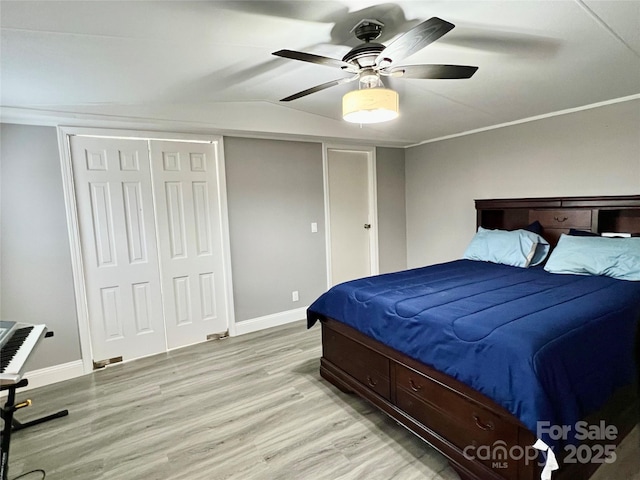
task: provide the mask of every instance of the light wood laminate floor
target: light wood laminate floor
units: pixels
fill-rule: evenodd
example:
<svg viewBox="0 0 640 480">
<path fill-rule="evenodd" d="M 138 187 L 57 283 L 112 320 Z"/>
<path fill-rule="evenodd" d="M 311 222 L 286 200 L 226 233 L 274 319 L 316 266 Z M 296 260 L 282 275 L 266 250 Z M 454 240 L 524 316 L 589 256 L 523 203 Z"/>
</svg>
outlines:
<svg viewBox="0 0 640 480">
<path fill-rule="evenodd" d="M 416 437 L 357 397 L 340 392 L 319 377 L 320 327 L 306 330 L 303 321 L 238 337 L 209 342 L 107 368 L 86 376 L 19 394 L 18 399 L 32 398 L 35 406 L 18 411 L 17 417 L 22 421 L 66 408 L 71 412 L 69 416 L 14 433 L 11 446 L 9 479 L 36 468 L 46 469 L 48 480 L 186 479 L 191 480 L 298 480 L 410 480 L 415 479 L 458 480 L 444 458 Z M 637 428 L 618 450 L 618 461 L 599 470 L 593 480 L 640 480 L 640 440 Z M 35 474 L 23 480 L 34 480 L 41 477 Z"/>
</svg>

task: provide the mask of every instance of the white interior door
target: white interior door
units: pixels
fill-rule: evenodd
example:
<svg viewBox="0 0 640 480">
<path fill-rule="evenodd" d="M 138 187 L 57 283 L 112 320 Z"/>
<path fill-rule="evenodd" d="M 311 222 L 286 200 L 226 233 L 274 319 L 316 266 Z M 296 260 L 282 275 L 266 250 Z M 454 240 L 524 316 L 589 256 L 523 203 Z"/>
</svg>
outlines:
<svg viewBox="0 0 640 480">
<path fill-rule="evenodd" d="M 168 348 L 174 348 L 206 340 L 207 335 L 223 333 L 228 330 L 228 318 L 224 289 L 223 254 L 218 183 L 218 159 L 215 145 L 207 143 L 195 143 L 168 141 L 151 141 L 151 150 L 154 190 L 155 194 L 164 308 Z"/>
<path fill-rule="evenodd" d="M 166 345 L 156 242 L 148 145 L 145 140 L 114 139 L 71 136 L 70 141 L 82 257 L 84 270 L 90 334 L 93 360 L 100 361 L 117 357 L 129 359 L 165 351 Z"/>
<path fill-rule="evenodd" d="M 326 152 L 327 166 L 327 183 L 329 216 L 330 280 L 331 285 L 377 273 L 374 267 L 377 263 L 373 257 L 372 241 L 376 231 L 374 210 L 371 204 L 372 191 L 371 172 L 371 152 L 366 150 L 352 150 L 337 148 L 328 148 Z"/>
</svg>

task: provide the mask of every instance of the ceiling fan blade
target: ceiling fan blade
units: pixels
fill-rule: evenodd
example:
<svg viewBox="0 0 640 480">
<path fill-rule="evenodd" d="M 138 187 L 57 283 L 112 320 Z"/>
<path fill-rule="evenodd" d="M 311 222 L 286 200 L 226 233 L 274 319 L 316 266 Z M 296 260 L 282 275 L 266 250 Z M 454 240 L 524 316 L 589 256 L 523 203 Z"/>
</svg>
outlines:
<svg viewBox="0 0 640 480">
<path fill-rule="evenodd" d="M 388 64 L 405 58 L 430 44 L 444 35 L 456 26 L 437 17 L 433 17 L 418 25 L 402 35 L 385 48 L 378 56 L 375 63 L 380 66 L 384 62 Z"/>
<path fill-rule="evenodd" d="M 331 58 L 307 53 L 284 49 L 273 53 L 273 55 L 285 58 L 302 61 L 338 68 L 353 73 L 359 72 L 359 68 L 356 66 L 341 60 Z"/>
<path fill-rule="evenodd" d="M 287 102 L 294 100 L 308 95 L 314 93 L 318 92 L 331 87 L 350 82 L 355 80 L 359 78 L 359 75 L 354 75 L 353 77 L 349 77 L 336 80 L 315 86 L 292 95 L 284 98 L 279 101 Z"/>
<path fill-rule="evenodd" d="M 561 46 L 561 40 L 552 38 L 518 32 L 499 30 L 494 28 L 488 29 L 483 26 L 476 26 L 466 23 L 463 31 L 457 32 L 456 35 L 448 36 L 442 42 L 450 45 L 500 54 L 544 59 L 553 57 L 557 54 Z"/>
<path fill-rule="evenodd" d="M 424 64 L 426 65 L 412 65 L 392 67 L 381 70 L 380 73 L 393 77 L 416 79 L 466 79 L 471 77 L 479 68 L 475 66 L 449 65 Z"/>
</svg>

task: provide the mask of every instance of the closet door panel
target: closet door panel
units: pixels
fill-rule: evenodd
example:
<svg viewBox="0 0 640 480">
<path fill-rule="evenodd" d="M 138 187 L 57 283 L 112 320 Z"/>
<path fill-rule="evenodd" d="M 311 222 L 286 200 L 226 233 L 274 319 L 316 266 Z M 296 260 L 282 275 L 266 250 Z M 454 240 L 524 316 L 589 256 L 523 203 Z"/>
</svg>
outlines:
<svg viewBox="0 0 640 480">
<path fill-rule="evenodd" d="M 120 357 L 130 359 L 166 351 L 166 345 L 154 215 L 148 142 L 141 140 L 70 136 L 70 144 L 87 300 L 93 362 Z"/>
<path fill-rule="evenodd" d="M 213 144 L 165 141 L 151 141 L 151 154 L 157 218 L 157 227 L 163 287 L 163 303 L 166 322 L 167 340 L 170 349 L 206 340 L 208 335 L 225 333 L 228 329 L 228 316 L 224 294 L 224 271 L 218 174 L 217 146 Z"/>
</svg>

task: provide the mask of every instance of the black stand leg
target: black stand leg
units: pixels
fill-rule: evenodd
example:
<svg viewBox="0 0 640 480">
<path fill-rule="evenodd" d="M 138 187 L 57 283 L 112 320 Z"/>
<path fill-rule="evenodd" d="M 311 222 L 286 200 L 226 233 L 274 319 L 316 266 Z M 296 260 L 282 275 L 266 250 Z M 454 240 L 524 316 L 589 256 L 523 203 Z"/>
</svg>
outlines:
<svg viewBox="0 0 640 480">
<path fill-rule="evenodd" d="M 65 409 L 55 413 L 27 422 L 22 423 L 14 418 L 12 420 L 12 430 L 16 431 L 48 421 L 54 419 L 63 417 L 68 415 L 68 410 Z"/>
<path fill-rule="evenodd" d="M 23 423 L 12 417 L 11 422 L 13 432 L 14 431 L 22 430 L 31 426 L 37 425 L 53 419 L 60 418 L 68 415 L 69 411 L 65 409 L 55 413 L 27 422 Z M 28 379 L 24 379 L 17 384 L 13 386 L 15 393 L 15 389 L 24 387 L 28 385 Z M 6 413 L 4 409 L 0 407 L 0 412 L 2 419 L 6 421 L 5 417 Z M 1 389 L 3 390 L 7 389 L 10 390 L 10 387 L 5 386 Z"/>
</svg>

